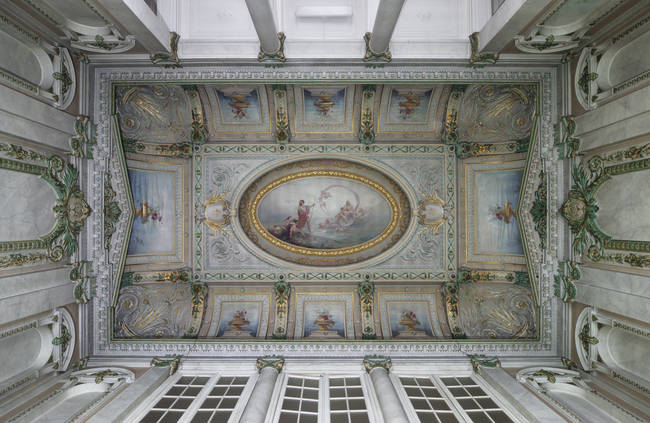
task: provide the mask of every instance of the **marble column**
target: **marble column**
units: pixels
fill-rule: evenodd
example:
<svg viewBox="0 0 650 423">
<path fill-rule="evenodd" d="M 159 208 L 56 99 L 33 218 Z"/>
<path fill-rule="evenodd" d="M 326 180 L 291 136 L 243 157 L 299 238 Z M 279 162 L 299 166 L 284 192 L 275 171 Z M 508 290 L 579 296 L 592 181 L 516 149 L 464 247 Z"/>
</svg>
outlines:
<svg viewBox="0 0 650 423">
<path fill-rule="evenodd" d="M 392 365 L 390 358 L 375 356 L 368 356 L 364 358 L 364 367 L 369 374 L 373 384 L 385 421 L 393 423 L 408 423 L 409 421 L 398 395 L 389 377 L 388 372 Z"/>
<path fill-rule="evenodd" d="M 402 8 L 405 0 L 380 0 L 373 27 L 372 33 L 366 33 L 366 54 L 363 60 L 372 61 L 390 61 L 392 56 L 389 50 L 389 44 Z"/>
<path fill-rule="evenodd" d="M 281 45 L 269 0 L 245 0 L 260 42 L 260 47 L 261 53 L 268 55 L 280 51 Z"/>
<path fill-rule="evenodd" d="M 243 412 L 240 423 L 263 423 L 267 414 L 279 372 L 282 370 L 284 363 L 284 358 L 277 356 L 267 356 L 257 359 L 257 368 L 259 372 L 259 376 Z"/>
</svg>

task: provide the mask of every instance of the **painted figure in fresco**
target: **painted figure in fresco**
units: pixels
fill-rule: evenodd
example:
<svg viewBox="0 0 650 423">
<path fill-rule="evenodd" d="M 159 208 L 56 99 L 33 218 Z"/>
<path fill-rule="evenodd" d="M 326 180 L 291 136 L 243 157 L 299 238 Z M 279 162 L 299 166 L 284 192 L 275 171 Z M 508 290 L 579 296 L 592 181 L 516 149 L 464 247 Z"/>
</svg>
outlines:
<svg viewBox="0 0 650 423">
<path fill-rule="evenodd" d="M 302 233 L 302 228 L 306 225 L 309 232 L 311 232 L 310 219 L 310 212 L 316 203 L 312 203 L 311 205 L 306 205 L 304 200 L 301 199 L 299 202 L 297 211 L 298 217 L 298 221 L 296 225 L 297 229 Z"/>
</svg>

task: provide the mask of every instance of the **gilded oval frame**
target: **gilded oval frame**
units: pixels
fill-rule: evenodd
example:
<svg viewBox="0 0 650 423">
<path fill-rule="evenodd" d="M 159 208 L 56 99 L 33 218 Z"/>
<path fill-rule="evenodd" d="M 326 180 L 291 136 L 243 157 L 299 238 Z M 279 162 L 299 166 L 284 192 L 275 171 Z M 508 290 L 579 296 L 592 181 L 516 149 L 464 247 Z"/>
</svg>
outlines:
<svg viewBox="0 0 650 423">
<path fill-rule="evenodd" d="M 372 259 L 385 252 L 405 237 L 411 224 L 412 216 L 412 208 L 407 192 L 402 185 L 380 170 L 365 164 L 338 158 L 311 158 L 282 163 L 268 170 L 249 183 L 244 189 L 238 203 L 238 218 L 240 226 L 248 240 L 265 253 L 275 258 L 299 265 L 333 267 L 351 265 Z M 365 185 L 378 193 L 386 202 L 390 210 L 390 220 L 385 229 L 370 240 L 349 247 L 333 249 L 319 249 L 300 246 L 288 243 L 272 235 L 260 221 L 257 212 L 260 203 L 266 195 L 279 186 L 292 181 L 312 177 L 326 177 L 348 179 Z"/>
</svg>

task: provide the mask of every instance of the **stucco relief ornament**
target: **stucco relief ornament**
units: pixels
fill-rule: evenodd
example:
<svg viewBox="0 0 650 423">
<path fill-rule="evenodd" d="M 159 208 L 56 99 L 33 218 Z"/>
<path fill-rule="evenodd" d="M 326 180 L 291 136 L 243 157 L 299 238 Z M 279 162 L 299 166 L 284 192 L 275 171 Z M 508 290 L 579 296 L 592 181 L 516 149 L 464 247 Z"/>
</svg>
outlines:
<svg viewBox="0 0 650 423">
<path fill-rule="evenodd" d="M 229 201 L 225 199 L 229 193 L 216 194 L 215 192 L 211 190 L 209 198 L 202 205 L 197 207 L 196 214 L 197 221 L 206 225 L 210 230 L 211 235 L 216 235 L 217 231 L 229 237 L 228 231 L 225 228 L 230 225 L 231 216 L 233 216 L 233 212 Z"/>
</svg>

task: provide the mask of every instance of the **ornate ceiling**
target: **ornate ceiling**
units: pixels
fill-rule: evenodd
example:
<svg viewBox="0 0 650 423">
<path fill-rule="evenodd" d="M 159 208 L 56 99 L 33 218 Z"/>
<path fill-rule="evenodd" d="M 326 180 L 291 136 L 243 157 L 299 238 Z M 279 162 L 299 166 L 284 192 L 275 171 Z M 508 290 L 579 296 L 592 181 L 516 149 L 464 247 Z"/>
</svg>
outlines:
<svg viewBox="0 0 650 423">
<path fill-rule="evenodd" d="M 94 204 L 106 212 L 95 226 L 104 243 L 93 251 L 100 263 L 92 321 L 95 354 L 141 354 L 152 349 L 178 353 L 191 349 L 201 356 L 227 351 L 254 354 L 259 347 L 271 352 L 330 350 L 350 354 L 386 350 L 421 353 L 454 350 L 553 353 L 551 291 L 550 272 L 543 271 L 556 247 L 556 238 L 549 236 L 555 222 L 547 217 L 548 183 L 557 177 L 553 169 L 544 171 L 543 157 L 552 145 L 552 71 L 463 71 L 462 81 L 457 72 L 405 68 L 400 83 L 394 82 L 396 72 L 355 69 L 346 74 L 268 69 L 252 74 L 241 68 L 240 74 L 176 71 L 151 73 L 99 69 L 96 74 L 97 148 L 106 159 L 96 170 Z M 266 78 L 279 80 L 288 75 L 309 75 L 309 82 L 259 83 Z"/>
</svg>

